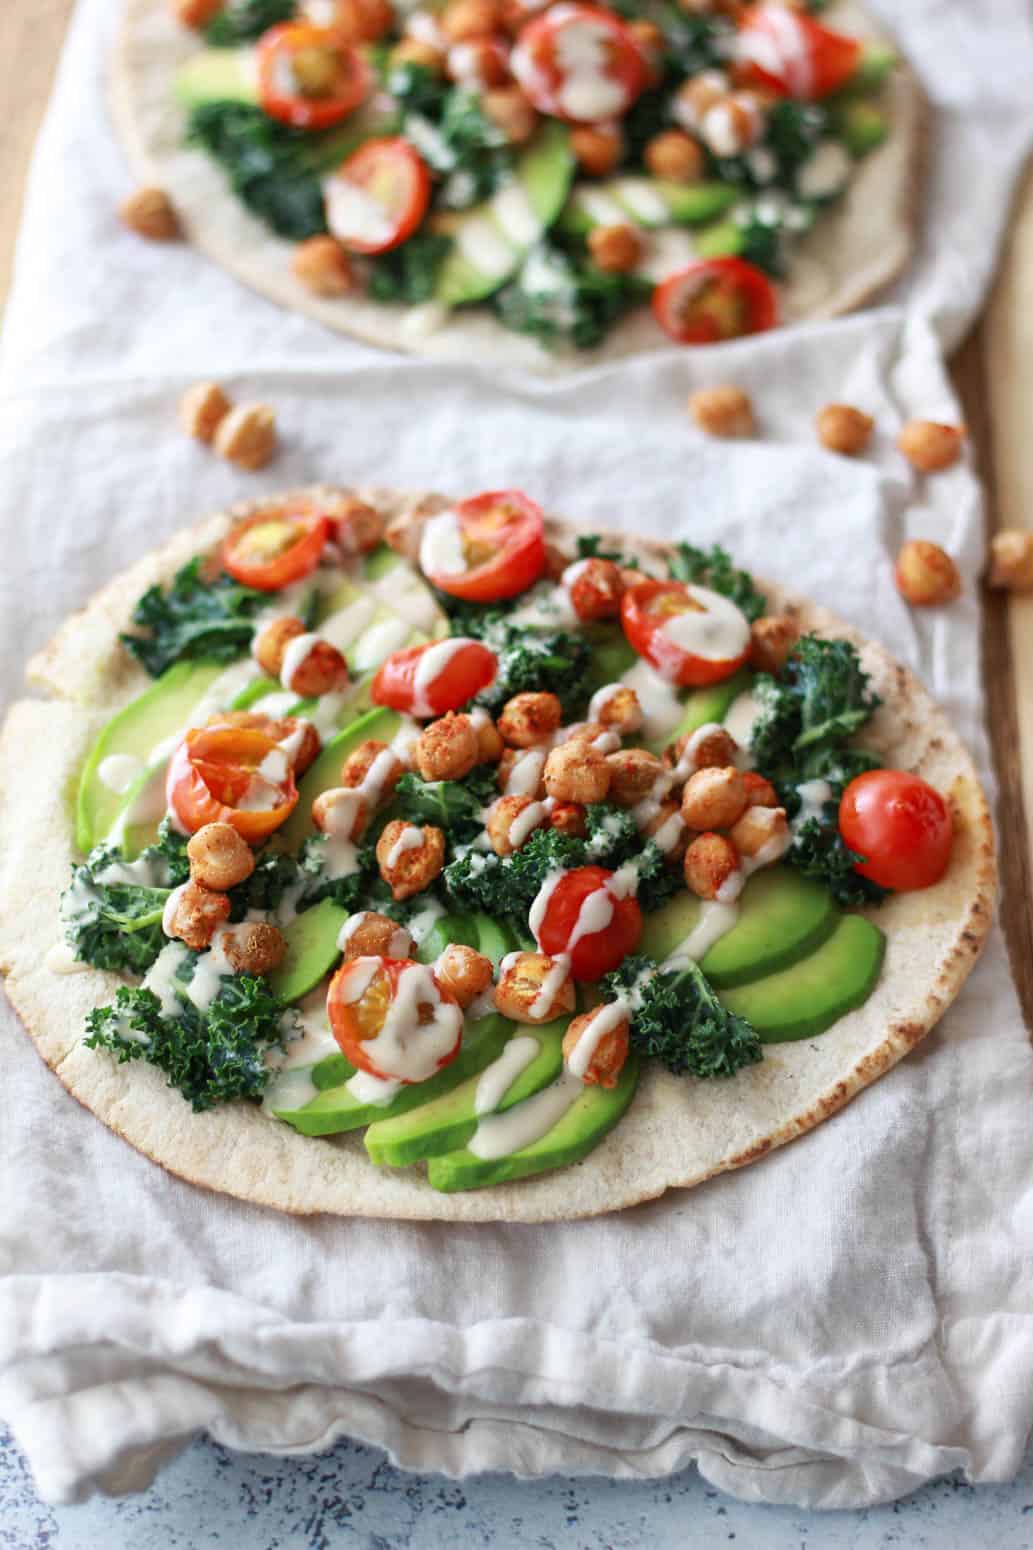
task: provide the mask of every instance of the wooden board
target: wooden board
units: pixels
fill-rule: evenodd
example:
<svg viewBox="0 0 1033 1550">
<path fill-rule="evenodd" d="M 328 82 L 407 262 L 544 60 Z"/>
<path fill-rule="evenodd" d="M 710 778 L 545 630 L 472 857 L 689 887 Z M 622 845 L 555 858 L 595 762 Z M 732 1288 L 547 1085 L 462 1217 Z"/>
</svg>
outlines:
<svg viewBox="0 0 1033 1550">
<path fill-rule="evenodd" d="M 1033 285 L 1033 171 L 1017 203 L 1011 236 L 986 316 L 955 359 L 954 372 L 988 491 L 990 520 L 993 527 L 1033 528 L 1033 316 L 1026 300 Z M 1033 694 L 1033 593 L 1025 598 L 988 597 L 984 637 L 988 716 L 1001 790 L 998 817 L 1004 880 L 1003 916 L 1012 962 L 1028 1022 L 1033 1023 Z M 6 296 L 25 174 L 74 0 L 3 0 L 5 48 L 0 53 L 0 101 L 4 102 L 5 130 L 0 139 L 0 306 Z"/>
</svg>

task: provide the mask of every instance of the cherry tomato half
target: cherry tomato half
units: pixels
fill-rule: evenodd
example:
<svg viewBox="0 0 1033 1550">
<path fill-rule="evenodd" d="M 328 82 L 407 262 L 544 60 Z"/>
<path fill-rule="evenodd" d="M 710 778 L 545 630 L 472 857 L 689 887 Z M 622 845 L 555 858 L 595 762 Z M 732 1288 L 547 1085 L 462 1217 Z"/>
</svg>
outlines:
<svg viewBox="0 0 1033 1550">
<path fill-rule="evenodd" d="M 318 130 L 335 125 L 358 107 L 368 94 L 373 80 L 372 71 L 363 54 L 345 45 L 336 30 L 315 27 L 304 23 L 288 23 L 269 29 L 257 45 L 257 64 L 260 104 L 266 115 L 299 129 Z"/>
<path fill-rule="evenodd" d="M 369 141 L 353 154 L 324 185 L 327 220 L 330 231 L 347 249 L 367 256 L 389 251 L 407 240 L 422 221 L 428 207 L 431 189 L 429 169 L 414 148 L 403 138 L 391 137 Z"/>
<path fill-rule="evenodd" d="M 704 587 L 693 586 L 674 580 L 647 579 L 629 588 L 621 599 L 621 620 L 626 638 L 635 650 L 668 681 L 684 686 L 699 687 L 716 683 L 732 675 L 746 661 L 750 647 L 750 623 L 731 600 Z"/>
<path fill-rule="evenodd" d="M 827 28 L 805 13 L 781 4 L 754 4 L 745 8 L 740 25 L 738 44 L 739 64 L 737 75 L 747 83 L 759 85 L 800 100 L 819 100 L 838 90 L 855 74 L 862 52 L 862 45 L 858 40 Z"/>
<path fill-rule="evenodd" d="M 642 912 L 637 900 L 613 885 L 614 873 L 602 867 L 589 865 L 564 872 L 550 894 L 537 933 L 537 940 L 542 951 L 551 955 L 570 954 L 572 976 L 576 981 L 593 982 L 617 967 L 638 944 L 642 927 Z"/>
<path fill-rule="evenodd" d="M 171 757 L 166 782 L 166 797 L 170 810 L 189 834 L 212 822 L 228 822 L 248 843 L 257 843 L 282 826 L 299 800 L 289 755 L 261 731 L 236 726 L 218 725 L 190 730 Z"/>
<path fill-rule="evenodd" d="M 546 562 L 543 514 L 537 504 L 517 490 L 482 493 L 425 522 L 420 554 L 421 568 L 436 587 L 451 595 L 474 602 L 488 603 L 513 597 L 529 588 L 543 574 Z M 446 571 L 440 567 L 439 541 L 443 536 L 451 549 L 459 546 L 466 568 L 460 571 Z"/>
<path fill-rule="evenodd" d="M 498 665 L 495 654 L 478 641 L 463 637 L 451 637 L 444 640 L 407 648 L 391 654 L 378 670 L 371 688 L 372 702 L 418 717 L 440 716 L 465 704 L 495 679 Z"/>
<path fill-rule="evenodd" d="M 455 1059 L 462 1043 L 463 1012 L 450 992 L 436 983 L 429 967 L 409 960 L 367 956 L 344 962 L 332 978 L 327 994 L 327 1012 L 334 1037 L 345 1057 L 357 1068 L 379 1078 L 411 1084 L 424 1081 Z M 404 995 L 402 1007 L 396 1009 L 397 1027 L 393 1029 L 393 1037 L 371 1053 L 390 1011 Z"/>
<path fill-rule="evenodd" d="M 510 58 L 510 68 L 528 98 L 540 112 L 576 123 L 593 123 L 612 120 L 625 114 L 643 89 L 646 73 L 641 52 L 622 20 L 608 10 L 589 5 L 566 3 L 554 6 L 522 28 Z"/>
<path fill-rule="evenodd" d="M 671 275 L 655 288 L 652 298 L 652 309 L 657 322 L 674 341 L 686 344 L 712 344 L 767 330 L 775 326 L 778 320 L 777 297 L 770 279 L 757 267 L 739 258 L 724 257 L 697 261 Z"/>
<path fill-rule="evenodd" d="M 840 802 L 839 829 L 845 844 L 865 858 L 854 870 L 881 886 L 901 892 L 927 888 L 941 880 L 949 861 L 953 839 L 953 821 L 949 807 L 939 792 L 927 782 L 912 773 L 892 770 L 876 770 L 859 775 L 847 785 Z"/>
<path fill-rule="evenodd" d="M 224 540 L 221 552 L 221 565 L 232 577 L 246 586 L 263 591 L 275 591 L 303 578 L 318 565 L 331 530 L 330 520 L 313 505 L 304 501 L 279 508 L 271 507 L 255 513 L 235 525 Z"/>
</svg>

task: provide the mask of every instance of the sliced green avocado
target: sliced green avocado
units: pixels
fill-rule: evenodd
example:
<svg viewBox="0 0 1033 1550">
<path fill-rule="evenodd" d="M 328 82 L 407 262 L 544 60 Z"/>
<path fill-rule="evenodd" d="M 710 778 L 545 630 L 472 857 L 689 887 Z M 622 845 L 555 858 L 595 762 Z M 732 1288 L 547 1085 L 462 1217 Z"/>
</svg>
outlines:
<svg viewBox="0 0 1033 1550">
<path fill-rule="evenodd" d="M 447 307 L 479 301 L 497 290 L 515 273 L 538 239 L 533 235 L 527 240 L 507 227 L 502 213 L 507 197 L 512 197 L 507 186 L 472 210 L 439 218 L 441 229 L 454 237 L 454 245 L 438 272 L 434 298 Z M 554 120 L 546 123 L 516 164 L 514 183 L 522 190 L 543 233 L 555 221 L 567 196 L 574 167 L 566 126 Z M 483 230 L 487 241 L 499 249 L 500 263 L 483 269 L 463 251 L 463 234 Z M 511 260 L 502 262 L 507 250 Z"/>
<path fill-rule="evenodd" d="M 383 1166 L 402 1167 L 430 1157 L 465 1148 L 477 1128 L 478 1118 L 475 1111 L 479 1075 L 467 1080 L 447 1094 L 402 1116 L 382 1119 L 371 1125 L 365 1136 L 366 1149 L 373 1162 Z M 561 1019 L 546 1025 L 515 1030 L 515 1035 L 530 1035 L 538 1041 L 539 1051 L 507 1090 L 496 1112 L 505 1110 L 547 1086 L 559 1076 L 563 1064 L 562 1043 L 568 1019 Z"/>
<path fill-rule="evenodd" d="M 538 1141 L 508 1156 L 493 1160 L 479 1158 L 466 1148 L 430 1158 L 428 1165 L 428 1183 L 441 1192 L 453 1192 L 506 1182 L 572 1164 L 587 1155 L 619 1121 L 629 1105 L 637 1087 L 639 1064 L 637 1056 L 631 1054 L 615 1087 L 586 1086 L 567 1113 Z"/>
<path fill-rule="evenodd" d="M 399 729 L 401 718 L 395 711 L 378 707 L 359 716 L 326 743 L 299 783 L 299 801 L 291 816 L 274 837 L 276 847 L 296 855 L 302 843 L 314 830 L 311 815 L 312 803 L 317 795 L 340 784 L 341 765 L 349 753 L 362 742 L 370 738 L 390 743 Z"/>
<path fill-rule="evenodd" d="M 637 655 L 618 626 L 610 624 L 599 624 L 588 627 L 584 632 L 592 648 L 592 652 L 586 685 L 586 691 L 589 697 L 599 688 L 618 681 L 637 661 Z"/>
<path fill-rule="evenodd" d="M 620 177 L 576 186 L 559 220 L 561 228 L 572 235 L 585 236 L 596 226 L 629 221 L 643 228 L 653 229 L 671 225 L 701 225 L 725 213 L 738 200 L 741 191 L 728 183 L 706 182 L 686 185 L 645 177 Z"/>
<path fill-rule="evenodd" d="M 852 915 L 841 918 L 833 932 L 811 956 L 776 973 L 720 992 L 721 1001 L 732 1011 L 750 1021 L 763 1042 L 791 1041 L 823 1033 L 847 1012 L 865 1003 L 879 975 L 886 945 L 883 932 L 861 915 Z"/>
<path fill-rule="evenodd" d="M 334 965 L 339 954 L 337 938 L 344 922 L 348 917 L 348 911 L 331 900 L 325 899 L 297 915 L 285 930 L 286 952 L 283 961 L 268 977 L 270 988 L 282 1002 L 291 1003 L 305 995 L 317 985 Z"/>
<path fill-rule="evenodd" d="M 184 106 L 191 109 L 212 101 L 235 101 L 254 104 L 258 102 L 257 70 L 254 49 L 243 47 L 228 48 L 208 48 L 187 60 L 176 75 L 175 94 Z"/>
<path fill-rule="evenodd" d="M 833 114 L 833 126 L 851 154 L 857 158 L 863 157 L 884 142 L 889 132 L 889 121 L 885 112 L 875 104 L 862 100 L 847 102 Z"/>
<path fill-rule="evenodd" d="M 745 229 L 732 219 L 715 223 L 697 234 L 695 240 L 697 256 L 702 259 L 737 256 L 743 251 L 745 244 Z"/>
<path fill-rule="evenodd" d="M 742 669 L 726 680 L 711 686 L 691 691 L 686 697 L 681 718 L 673 730 L 661 738 L 646 742 L 644 746 L 654 753 L 659 753 L 673 742 L 711 722 L 721 723 L 735 699 L 750 687 L 752 676 L 748 669 Z"/>
<path fill-rule="evenodd" d="M 370 582 L 381 581 L 402 563 L 402 557 L 386 543 L 381 543 L 373 550 L 363 556 L 362 567 L 364 578 Z"/>
<path fill-rule="evenodd" d="M 872 91 L 882 86 L 898 62 L 898 57 L 893 49 L 883 44 L 868 42 L 864 47 L 859 63 L 853 75 L 842 89 L 842 93 L 865 92 Z"/>
</svg>

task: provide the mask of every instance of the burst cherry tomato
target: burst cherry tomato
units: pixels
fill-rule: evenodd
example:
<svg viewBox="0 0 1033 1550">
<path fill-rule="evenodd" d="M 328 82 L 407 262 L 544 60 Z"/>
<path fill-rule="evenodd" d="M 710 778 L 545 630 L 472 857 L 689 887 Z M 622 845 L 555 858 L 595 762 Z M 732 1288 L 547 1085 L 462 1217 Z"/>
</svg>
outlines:
<svg viewBox="0 0 1033 1550">
<path fill-rule="evenodd" d="M 494 653 L 478 641 L 463 637 L 451 637 L 441 641 L 407 648 L 391 654 L 376 673 L 371 690 L 371 701 L 417 717 L 437 717 L 462 706 L 494 680 L 498 664 Z"/>
<path fill-rule="evenodd" d="M 346 1058 L 359 1069 L 377 1077 L 410 1084 L 424 1081 L 455 1059 L 460 1050 L 464 1014 L 452 994 L 435 982 L 430 967 L 411 961 L 369 956 L 344 962 L 334 975 L 328 991 L 327 1010 L 334 1037 Z M 380 1041 L 379 1037 L 390 1013 L 393 1023 L 390 1038 Z"/>
<path fill-rule="evenodd" d="M 190 730 L 171 757 L 166 782 L 166 800 L 177 821 L 190 834 L 211 822 L 227 822 L 249 843 L 259 843 L 283 824 L 297 804 L 298 796 L 289 754 L 264 733 L 244 727 L 223 725 Z"/>
<path fill-rule="evenodd" d="M 537 581 L 545 569 L 544 517 L 539 507 L 520 491 L 497 491 L 475 496 L 424 523 L 420 554 L 420 567 L 437 588 L 451 595 L 478 603 L 488 603 L 514 597 Z"/>
<path fill-rule="evenodd" d="M 638 944 L 642 927 L 642 912 L 636 899 L 614 882 L 615 874 L 602 867 L 591 865 L 566 871 L 549 894 L 543 917 L 537 926 L 537 941 L 542 951 L 552 956 L 568 954 L 571 961 L 571 974 L 576 981 L 593 982 L 617 967 Z"/>
<path fill-rule="evenodd" d="M 710 589 L 670 580 L 647 579 L 627 589 L 621 600 L 621 623 L 630 645 L 668 681 L 684 686 L 698 687 L 716 683 L 732 675 L 746 661 L 750 647 L 750 623 L 732 601 Z"/>
<path fill-rule="evenodd" d="M 686 344 L 712 344 L 767 330 L 775 326 L 778 318 L 776 293 L 770 280 L 759 268 L 739 258 L 725 257 L 697 261 L 671 275 L 654 289 L 651 306 L 657 322 L 674 341 Z"/>
<path fill-rule="evenodd" d="M 847 785 L 840 802 L 839 829 L 845 844 L 866 859 L 854 869 L 880 886 L 899 891 L 921 890 L 938 882 L 946 871 L 953 842 L 953 822 L 950 809 L 938 791 L 918 776 L 896 770 L 876 770 L 859 775 Z"/>
<path fill-rule="evenodd" d="M 527 24 L 520 33 L 510 59 L 510 68 L 529 99 L 540 112 L 576 123 L 595 123 L 620 117 L 629 109 L 645 85 L 645 68 L 639 47 L 621 20 L 610 11 L 590 5 L 567 3 L 556 5 Z"/>
<path fill-rule="evenodd" d="M 234 579 L 249 587 L 264 591 L 275 591 L 305 577 L 318 565 L 331 530 L 330 520 L 309 503 L 302 502 L 278 508 L 267 508 L 248 517 L 234 526 L 222 544 L 221 565 Z"/>
<path fill-rule="evenodd" d="M 260 104 L 267 115 L 294 127 L 310 130 L 325 129 L 346 117 L 366 98 L 373 80 L 372 72 L 362 53 L 345 45 L 336 30 L 316 27 L 303 23 L 288 23 L 270 29 L 261 38 L 256 51 Z"/>
<path fill-rule="evenodd" d="M 838 90 L 855 74 L 862 52 L 862 46 L 858 40 L 826 28 L 804 12 L 779 4 L 757 4 L 746 7 L 740 23 L 738 76 L 745 81 L 802 100 L 819 100 Z"/>
<path fill-rule="evenodd" d="M 351 156 L 324 185 L 327 219 L 330 231 L 347 249 L 368 256 L 391 250 L 407 240 L 423 220 L 430 198 L 431 187 L 429 169 L 416 151 L 405 139 L 393 137 L 369 141 Z"/>
</svg>

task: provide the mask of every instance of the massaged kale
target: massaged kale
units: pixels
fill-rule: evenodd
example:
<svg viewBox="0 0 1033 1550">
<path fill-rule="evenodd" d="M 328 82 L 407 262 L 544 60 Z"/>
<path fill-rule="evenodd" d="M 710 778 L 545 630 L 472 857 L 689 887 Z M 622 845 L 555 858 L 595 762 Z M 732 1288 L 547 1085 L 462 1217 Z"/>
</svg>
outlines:
<svg viewBox="0 0 1033 1550">
<path fill-rule="evenodd" d="M 433 296 L 438 269 L 452 245 L 451 237 L 422 230 L 400 246 L 371 260 L 367 288 L 371 299 L 413 305 L 428 301 Z"/>
<path fill-rule="evenodd" d="M 495 767 L 482 764 L 461 780 L 424 781 L 416 772 L 409 772 L 402 776 L 394 791 L 391 814 L 417 824 L 431 824 L 441 828 L 452 845 L 469 843 L 482 831 L 484 810 L 499 796 Z"/>
<path fill-rule="evenodd" d="M 487 198 L 511 176 L 515 155 L 504 134 L 481 109 L 479 93 L 465 86 L 452 84 L 422 66 L 407 64 L 390 72 L 387 88 L 403 110 L 403 132 L 434 173 L 443 180 L 438 198 L 444 208 L 463 209 Z"/>
<path fill-rule="evenodd" d="M 231 47 L 256 40 L 271 27 L 290 20 L 295 14 L 295 0 L 229 0 L 228 4 L 208 23 L 205 32 L 206 42 L 215 47 Z"/>
<path fill-rule="evenodd" d="M 727 552 L 719 544 L 703 550 L 687 542 L 680 542 L 669 562 L 670 575 L 681 582 L 704 586 L 729 598 L 751 622 L 762 616 L 766 608 L 766 600 L 756 588 L 749 573 L 736 567 Z"/>
<path fill-rule="evenodd" d="M 201 557 L 196 557 L 179 570 L 167 589 L 156 584 L 147 590 L 137 603 L 131 619 L 142 633 L 123 633 L 121 640 L 152 677 L 157 677 L 179 660 L 201 658 L 230 663 L 248 650 L 254 629 L 253 616 L 259 607 L 268 604 L 268 594 L 241 585 L 223 572 L 210 581 L 201 576 Z"/>
<path fill-rule="evenodd" d="M 536 247 L 515 278 L 493 298 L 492 306 L 501 323 L 510 330 L 531 336 L 548 349 L 568 343 L 585 350 L 598 345 L 621 317 L 652 294 L 653 284 L 637 273 L 602 271 L 572 245 L 569 249 L 554 242 Z"/>
<path fill-rule="evenodd" d="M 699 1078 L 731 1077 L 746 1066 L 762 1060 L 760 1040 L 750 1024 L 724 1007 L 696 963 L 687 960 L 675 969 L 660 969 L 649 957 L 633 955 L 600 982 L 607 999 L 626 994 L 635 1008 L 630 1019 L 632 1048 L 660 1061 L 675 1074 L 690 1074 Z"/>
</svg>

